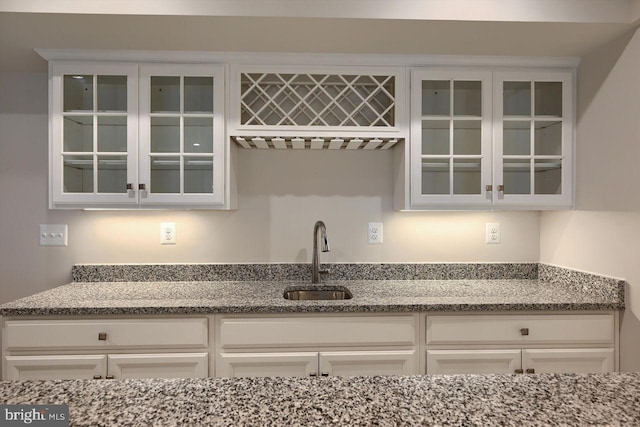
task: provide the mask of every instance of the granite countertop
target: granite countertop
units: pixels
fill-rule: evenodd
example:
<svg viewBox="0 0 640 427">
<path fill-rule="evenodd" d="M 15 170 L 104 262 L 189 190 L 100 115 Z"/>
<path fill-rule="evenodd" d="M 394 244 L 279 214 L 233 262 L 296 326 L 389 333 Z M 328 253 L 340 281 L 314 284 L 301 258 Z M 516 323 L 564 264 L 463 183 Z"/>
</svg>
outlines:
<svg viewBox="0 0 640 427">
<path fill-rule="evenodd" d="M 353 299 L 338 301 L 291 301 L 283 298 L 283 290 L 289 286 L 305 286 L 307 282 L 265 281 L 177 282 L 82 282 L 65 285 L 0 306 L 0 314 L 5 316 L 22 315 L 83 315 L 248 313 L 333 312 L 376 312 L 542 310 L 606 310 L 622 308 L 621 301 L 613 296 L 595 294 L 538 280 L 350 280 L 327 282 L 325 286 L 333 285 L 346 286 L 353 294 Z"/>
<path fill-rule="evenodd" d="M 321 425 L 380 426 L 421 425 L 493 426 L 531 426 L 640 425 L 640 373 L 597 374 L 474 375 L 296 378 L 92 380 L 0 381 L 0 404 L 68 404 L 71 426 L 225 425 L 230 426 L 285 425 L 317 426 Z"/>
</svg>

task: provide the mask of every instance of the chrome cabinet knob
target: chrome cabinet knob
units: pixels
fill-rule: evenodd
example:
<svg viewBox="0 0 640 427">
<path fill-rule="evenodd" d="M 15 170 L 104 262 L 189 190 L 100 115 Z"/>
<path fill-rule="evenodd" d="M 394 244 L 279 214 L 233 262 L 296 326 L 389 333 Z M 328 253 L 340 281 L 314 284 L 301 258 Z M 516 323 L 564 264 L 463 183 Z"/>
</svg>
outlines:
<svg viewBox="0 0 640 427">
<path fill-rule="evenodd" d="M 521 335 L 524 336 L 528 336 L 529 334 L 529 328 L 521 328 L 520 331 Z"/>
<path fill-rule="evenodd" d="M 105 332 L 100 332 L 98 335 L 98 340 L 102 341 L 106 341 L 107 339 L 107 333 Z"/>
</svg>

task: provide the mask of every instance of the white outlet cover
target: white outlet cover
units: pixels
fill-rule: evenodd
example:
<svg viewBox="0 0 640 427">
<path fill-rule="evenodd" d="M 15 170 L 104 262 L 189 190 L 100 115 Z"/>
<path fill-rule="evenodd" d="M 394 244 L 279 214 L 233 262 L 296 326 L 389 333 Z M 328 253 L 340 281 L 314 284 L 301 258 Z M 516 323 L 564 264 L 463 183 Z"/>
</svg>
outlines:
<svg viewBox="0 0 640 427">
<path fill-rule="evenodd" d="M 368 223 L 368 244 L 383 244 L 383 224 L 379 222 L 374 223 Z"/>
<path fill-rule="evenodd" d="M 176 223 L 172 223 L 166 222 L 168 223 L 160 223 L 160 243 L 163 245 L 176 245 L 177 241 Z"/>
<path fill-rule="evenodd" d="M 39 224 L 39 246 L 68 246 L 68 228 L 67 224 Z"/>
<path fill-rule="evenodd" d="M 485 240 L 487 244 L 500 244 L 501 240 L 500 223 L 486 223 Z"/>
</svg>

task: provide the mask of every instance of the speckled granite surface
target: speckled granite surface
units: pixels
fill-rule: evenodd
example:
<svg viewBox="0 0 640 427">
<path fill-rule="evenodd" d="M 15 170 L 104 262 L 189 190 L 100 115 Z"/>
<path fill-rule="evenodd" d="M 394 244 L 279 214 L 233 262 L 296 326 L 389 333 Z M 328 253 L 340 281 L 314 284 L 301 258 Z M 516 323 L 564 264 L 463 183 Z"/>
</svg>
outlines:
<svg viewBox="0 0 640 427">
<path fill-rule="evenodd" d="M 75 282 L 5 304 L 0 306 L 0 315 L 82 315 L 242 313 L 442 311 L 569 310 L 607 310 L 624 308 L 624 281 L 544 265 L 530 264 L 344 264 L 342 276 L 334 271 L 324 284 L 347 287 L 353 294 L 353 299 L 341 301 L 291 301 L 283 298 L 283 290 L 289 286 L 309 285 L 310 275 L 300 280 L 280 280 L 290 276 L 282 272 L 288 268 L 299 269 L 302 264 L 261 264 L 250 266 L 239 264 L 179 265 L 98 265 L 74 267 L 74 279 L 84 278 L 87 282 Z M 211 275 L 213 271 L 221 278 L 235 277 L 235 281 L 193 281 Z M 379 279 L 399 274 L 403 269 L 413 280 Z M 423 275 L 440 278 L 431 280 L 415 279 Z M 186 275 L 191 280 L 169 281 Z M 536 279 L 539 269 L 544 279 Z M 357 278 L 361 280 L 343 280 L 344 277 Z M 122 282 L 123 277 L 137 279 Z M 268 272 L 279 271 L 275 276 Z M 467 279 L 453 279 L 459 276 Z"/>
<path fill-rule="evenodd" d="M 283 426 L 288 425 L 315 426 L 333 425 L 354 426 L 392 426 L 425 425 L 456 426 L 604 426 L 640 426 L 640 373 L 613 373 L 600 374 L 477 375 L 295 378 L 191 379 L 185 380 L 85 380 L 0 382 L 0 401 L 4 404 L 69 404 L 71 426 Z"/>
<path fill-rule="evenodd" d="M 474 310 L 491 311 L 514 310 L 603 310 L 624 308 L 616 293 L 600 293 L 582 290 L 538 280 L 417 280 L 401 281 L 395 280 L 354 281 L 332 281 L 325 284 L 346 286 L 352 293 L 353 299 L 340 301 L 292 301 L 282 298 L 285 287 L 303 284 L 302 282 L 262 281 L 227 282 L 107 282 L 72 283 L 0 306 L 0 315 L 77 315 L 253 313 L 302 312 L 380 312 L 403 311 L 453 311 Z"/>
<path fill-rule="evenodd" d="M 72 267 L 72 278 L 74 282 L 191 281 L 307 281 L 311 276 L 311 263 L 258 263 L 256 264 L 116 264 L 112 265 L 90 264 L 80 264 Z M 323 264 L 321 268 L 331 269 L 330 280 L 433 280 L 466 279 L 492 280 L 507 279 L 536 279 L 538 275 L 538 264 L 532 263 L 333 263 Z"/>
</svg>

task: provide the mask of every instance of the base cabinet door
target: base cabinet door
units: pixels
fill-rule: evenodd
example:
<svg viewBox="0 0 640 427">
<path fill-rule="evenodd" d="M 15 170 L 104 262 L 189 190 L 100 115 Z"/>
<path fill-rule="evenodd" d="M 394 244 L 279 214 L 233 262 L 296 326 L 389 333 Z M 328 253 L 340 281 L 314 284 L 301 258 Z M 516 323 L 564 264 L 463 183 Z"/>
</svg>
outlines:
<svg viewBox="0 0 640 427">
<path fill-rule="evenodd" d="M 107 357 L 103 355 L 48 355 L 44 356 L 6 356 L 6 380 L 46 380 L 69 379 L 82 379 L 105 378 L 107 370 Z"/>
<path fill-rule="evenodd" d="M 507 349 L 503 350 L 428 350 L 426 363 L 427 367 L 427 374 L 511 374 L 522 368 L 521 357 L 521 350 L 517 349 Z"/>
<path fill-rule="evenodd" d="M 530 349 L 522 350 L 522 355 L 523 365 L 528 373 L 589 373 L 614 372 L 615 368 L 614 359 L 614 349 L 610 348 L 606 349 Z"/>
<path fill-rule="evenodd" d="M 110 377 L 121 379 L 166 378 L 204 378 L 208 377 L 208 353 L 167 353 L 163 354 L 132 354 L 108 355 L 108 372 Z"/>
<path fill-rule="evenodd" d="M 292 352 L 290 353 L 224 353 L 220 354 L 216 368 L 217 377 L 302 377 L 317 374 L 318 368 L 318 352 Z"/>
<path fill-rule="evenodd" d="M 334 352 L 320 352 L 320 375 L 327 376 L 374 375 L 408 375 L 417 373 L 415 351 L 413 350 L 408 350 L 404 351 L 356 351 Z"/>
</svg>

